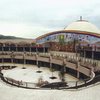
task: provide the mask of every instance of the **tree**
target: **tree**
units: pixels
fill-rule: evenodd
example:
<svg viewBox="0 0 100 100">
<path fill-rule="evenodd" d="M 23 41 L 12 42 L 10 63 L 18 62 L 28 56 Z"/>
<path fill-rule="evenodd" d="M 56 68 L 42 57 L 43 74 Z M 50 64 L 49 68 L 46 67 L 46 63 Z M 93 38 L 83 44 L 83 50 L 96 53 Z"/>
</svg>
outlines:
<svg viewBox="0 0 100 100">
<path fill-rule="evenodd" d="M 63 83 L 65 80 L 65 68 L 66 64 L 63 64 L 60 72 L 58 73 L 59 77 Z"/>
<path fill-rule="evenodd" d="M 41 73 L 43 71 L 40 71 L 40 67 L 42 66 L 38 65 L 39 71 L 37 71 L 37 73 Z"/>
<path fill-rule="evenodd" d="M 40 72 L 40 65 L 38 65 L 39 70 Z"/>
<path fill-rule="evenodd" d="M 51 69 L 52 73 L 52 77 L 49 78 L 51 79 L 57 79 L 57 77 L 53 76 L 54 69 L 53 68 Z"/>
</svg>

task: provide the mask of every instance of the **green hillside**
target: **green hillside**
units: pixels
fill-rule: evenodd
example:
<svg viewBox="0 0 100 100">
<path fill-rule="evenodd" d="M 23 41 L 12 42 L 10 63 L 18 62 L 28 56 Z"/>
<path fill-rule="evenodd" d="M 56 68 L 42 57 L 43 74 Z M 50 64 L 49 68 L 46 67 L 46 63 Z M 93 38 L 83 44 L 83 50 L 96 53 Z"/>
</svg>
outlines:
<svg viewBox="0 0 100 100">
<path fill-rule="evenodd" d="M 12 36 L 8 36 L 0 35 L 0 39 L 25 39 L 23 38 Z"/>
</svg>

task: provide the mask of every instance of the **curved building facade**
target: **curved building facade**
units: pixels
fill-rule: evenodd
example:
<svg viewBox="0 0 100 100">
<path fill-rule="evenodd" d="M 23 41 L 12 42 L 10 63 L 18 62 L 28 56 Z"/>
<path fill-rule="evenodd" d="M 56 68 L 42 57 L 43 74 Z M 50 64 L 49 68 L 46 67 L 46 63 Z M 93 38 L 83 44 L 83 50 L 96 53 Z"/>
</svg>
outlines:
<svg viewBox="0 0 100 100">
<path fill-rule="evenodd" d="M 100 60 L 100 31 L 96 26 L 89 22 L 84 20 L 79 20 L 71 24 L 64 28 L 64 30 L 58 31 L 53 32 L 42 35 L 35 39 L 22 39 L 18 40 L 14 39 L 1 39 L 0 42 L 0 51 L 7 51 L 24 52 L 40 52 L 57 51 L 72 52 L 76 52 L 76 56 L 78 51 L 78 54 L 79 52 L 81 57 L 90 58 L 98 60 Z"/>
<path fill-rule="evenodd" d="M 84 20 L 79 20 L 71 24 L 64 28 L 64 30 L 60 31 L 53 32 L 46 34 L 43 35 L 37 38 L 37 42 L 40 44 L 49 42 L 51 44 L 50 46 L 50 50 L 55 51 L 60 51 L 75 52 L 76 48 L 76 46 L 80 46 L 84 48 L 84 47 L 89 48 L 91 47 L 92 49 L 90 50 L 98 50 L 99 52 L 99 48 L 98 47 L 100 43 L 100 31 L 96 26 L 89 22 Z"/>
</svg>

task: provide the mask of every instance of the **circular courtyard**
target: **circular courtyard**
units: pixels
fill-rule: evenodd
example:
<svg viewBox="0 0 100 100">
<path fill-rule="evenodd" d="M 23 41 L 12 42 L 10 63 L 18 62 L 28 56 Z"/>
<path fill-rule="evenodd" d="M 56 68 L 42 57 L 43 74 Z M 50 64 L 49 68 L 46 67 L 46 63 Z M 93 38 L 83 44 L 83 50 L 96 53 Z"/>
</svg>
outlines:
<svg viewBox="0 0 100 100">
<path fill-rule="evenodd" d="M 61 82 L 61 81 L 58 74 L 60 72 L 58 71 L 51 72 L 49 68 L 45 67 L 40 67 L 40 69 L 39 68 L 35 65 L 28 65 L 28 64 L 26 65 L 25 63 L 24 68 L 26 69 L 23 69 L 23 64 L 16 64 L 17 67 L 12 69 L 8 69 L 8 70 L 3 69 L 2 72 L 4 76 L 5 77 L 13 79 L 17 81 L 20 81 L 24 83 L 27 82 L 31 84 L 34 83 L 38 83 L 38 82 L 41 77 L 42 81 L 45 81 L 49 83 L 60 82 Z M 74 86 L 76 82 L 77 80 L 78 82 L 78 84 L 84 83 L 83 82 L 80 78 L 80 80 L 66 73 L 65 76 L 65 81 L 66 81 L 68 86 Z M 13 66 L 13 64 L 7 63 L 3 65 L 8 66 L 12 66 L 11 65 Z M 54 79 L 52 79 L 49 77 L 53 77 L 51 76 L 57 77 Z M 39 71 L 39 69 L 41 72 L 41 73 L 36 72 Z M 3 64 L 0 64 L 1 67 L 2 65 Z"/>
</svg>

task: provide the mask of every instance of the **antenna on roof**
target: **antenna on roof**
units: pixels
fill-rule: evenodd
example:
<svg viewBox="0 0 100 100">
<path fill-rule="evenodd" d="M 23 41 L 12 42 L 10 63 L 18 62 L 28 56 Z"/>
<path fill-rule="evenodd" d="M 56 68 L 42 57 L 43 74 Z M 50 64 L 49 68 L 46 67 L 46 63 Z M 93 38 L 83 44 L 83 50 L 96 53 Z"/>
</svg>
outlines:
<svg viewBox="0 0 100 100">
<path fill-rule="evenodd" d="M 82 21 L 82 16 L 80 16 L 80 21 Z"/>
</svg>

